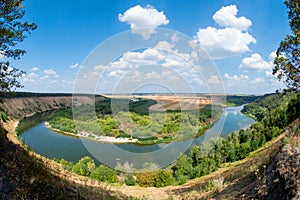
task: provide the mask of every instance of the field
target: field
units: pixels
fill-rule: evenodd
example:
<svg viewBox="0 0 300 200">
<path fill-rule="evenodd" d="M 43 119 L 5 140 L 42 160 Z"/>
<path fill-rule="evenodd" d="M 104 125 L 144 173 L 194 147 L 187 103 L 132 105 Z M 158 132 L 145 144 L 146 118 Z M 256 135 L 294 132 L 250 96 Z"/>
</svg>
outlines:
<svg viewBox="0 0 300 200">
<path fill-rule="evenodd" d="M 128 99 L 128 98 L 135 99 L 149 99 L 153 100 L 157 102 L 157 104 L 150 106 L 149 109 L 151 111 L 180 111 L 197 110 L 203 108 L 204 106 L 212 103 L 212 100 L 205 96 L 201 96 L 181 95 L 177 96 L 173 95 L 136 95 L 132 96 L 126 95 L 106 95 L 106 97 L 110 98 L 123 99 L 121 98 Z"/>
</svg>

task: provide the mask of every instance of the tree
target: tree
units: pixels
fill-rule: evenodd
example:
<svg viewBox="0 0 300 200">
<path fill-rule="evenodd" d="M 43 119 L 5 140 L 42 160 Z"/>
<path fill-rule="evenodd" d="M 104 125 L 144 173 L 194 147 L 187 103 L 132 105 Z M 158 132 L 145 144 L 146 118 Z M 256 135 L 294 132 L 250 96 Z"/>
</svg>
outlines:
<svg viewBox="0 0 300 200">
<path fill-rule="evenodd" d="M 116 183 L 118 180 L 117 176 L 116 171 L 112 170 L 114 169 L 109 168 L 104 165 L 100 165 L 100 166 L 94 169 L 91 174 L 91 177 L 97 179 L 97 180 L 106 182 L 111 183 Z"/>
<path fill-rule="evenodd" d="M 290 20 L 289 24 L 292 32 L 291 34 L 286 36 L 286 38 L 281 42 L 279 47 L 277 50 L 276 55 L 277 55 L 274 61 L 275 66 L 273 70 L 273 75 L 277 76 L 279 80 L 283 80 L 288 88 L 287 91 L 299 91 L 300 81 L 300 22 L 300 17 L 299 19 L 300 11 L 300 4 L 299 0 L 286 0 L 284 2 L 288 9 L 288 17 Z"/>
<path fill-rule="evenodd" d="M 93 170 L 94 170 L 95 166 L 94 160 L 88 156 L 86 156 L 82 158 L 72 167 L 72 172 L 76 173 L 80 175 L 86 176 L 90 175 Z"/>
<path fill-rule="evenodd" d="M 16 45 L 21 42 L 27 37 L 25 33 L 29 33 L 38 27 L 33 23 L 23 22 L 22 19 L 25 13 L 22 3 L 23 0 L 1 0 L 0 3 L 0 84 L 1 96 L 3 96 L 6 92 L 10 92 L 22 87 L 20 83 L 17 79 L 21 77 L 25 72 L 16 68 L 12 67 L 9 60 L 17 60 L 27 52 L 21 49 L 16 48 Z"/>
<path fill-rule="evenodd" d="M 158 187 L 163 187 L 171 185 L 174 183 L 174 179 L 171 171 L 169 170 L 161 169 L 163 170 L 160 170 L 157 174 L 155 178 L 155 186 Z"/>
</svg>

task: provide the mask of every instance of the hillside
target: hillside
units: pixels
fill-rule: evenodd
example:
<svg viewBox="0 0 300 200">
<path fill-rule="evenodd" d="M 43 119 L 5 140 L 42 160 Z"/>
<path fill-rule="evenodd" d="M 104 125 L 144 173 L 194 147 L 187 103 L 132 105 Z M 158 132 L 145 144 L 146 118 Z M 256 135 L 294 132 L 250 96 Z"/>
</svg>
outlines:
<svg viewBox="0 0 300 200">
<path fill-rule="evenodd" d="M 256 117 L 265 116 L 261 123 L 269 126 L 255 126 L 265 131 L 266 136 L 270 137 L 270 141 L 254 151 L 248 153 L 244 159 L 223 163 L 220 167 L 210 174 L 190 180 L 186 184 L 170 186 L 162 188 L 153 188 L 155 187 L 142 188 L 138 186 L 112 185 L 104 183 L 97 184 L 97 189 L 102 188 L 103 190 L 95 191 L 95 187 L 88 183 L 88 178 L 76 175 L 74 173 L 61 171 L 53 176 L 53 169 L 49 165 L 50 161 L 44 162 L 38 158 L 30 156 L 31 153 L 17 145 L 9 141 L 6 136 L 7 132 L 1 129 L 0 152 L 1 157 L 0 168 L 0 199 L 29 198 L 48 199 L 54 197 L 50 195 L 60 195 L 64 199 L 78 199 L 82 198 L 86 199 L 124 199 L 124 197 L 116 195 L 118 193 L 127 197 L 132 196 L 143 199 L 205 199 L 213 197 L 217 199 L 281 199 L 280 194 L 286 194 L 291 197 L 298 193 L 297 171 L 297 166 L 292 165 L 292 163 L 297 163 L 299 153 L 299 114 L 297 108 L 299 104 L 299 98 L 293 100 L 287 104 L 288 97 L 281 99 L 279 95 L 275 100 L 271 97 L 254 102 L 248 106 L 245 112 Z M 21 117 L 28 116 L 32 113 L 42 112 L 52 108 L 56 109 L 64 107 L 60 104 L 67 103 L 63 106 L 69 106 L 71 101 L 71 96 L 51 97 L 20 97 L 7 99 L 7 108 L 12 108 L 16 111 L 24 111 L 17 114 Z M 77 179 L 82 179 L 80 185 L 74 185 L 71 181 L 74 176 Z M 93 100 L 89 97 L 81 97 L 86 105 Z M 212 185 L 213 181 L 221 180 L 221 178 L 225 179 L 220 183 L 220 187 L 216 185 Z M 276 154 L 280 151 L 282 144 L 288 144 L 276 158 Z M 288 116 L 283 125 L 281 118 L 288 112 Z M 297 172 L 292 174 L 286 180 L 285 176 L 293 171 Z M 275 125 L 281 126 L 280 130 L 274 129 Z M 41 108 L 40 103 L 48 104 Z M 267 105 L 269 110 L 261 109 Z M 245 137 L 247 133 L 252 134 L 252 132 L 243 132 Z M 11 127 L 5 130 L 14 131 Z M 264 129 L 270 126 L 270 130 Z M 258 169 L 259 175 L 255 174 Z M 252 137 L 247 137 L 246 141 Z M 289 128 L 285 128 L 289 124 Z M 15 108 L 17 105 L 19 109 Z"/>
<path fill-rule="evenodd" d="M 20 119 L 26 117 L 32 116 L 37 113 L 41 113 L 46 111 L 55 110 L 63 108 L 68 108 L 72 106 L 72 99 L 72 94 L 64 94 L 61 96 L 56 94 L 40 95 L 32 93 L 29 94 L 25 93 L 17 93 L 17 96 L 13 97 L 4 98 L 3 102 L 0 103 L 0 107 L 10 116 L 14 118 Z M 105 97 L 99 95 L 95 97 L 91 95 L 81 95 L 76 97 L 76 99 L 73 99 L 74 106 L 79 106 L 85 104 L 91 104 L 98 100 L 104 99 Z"/>
</svg>

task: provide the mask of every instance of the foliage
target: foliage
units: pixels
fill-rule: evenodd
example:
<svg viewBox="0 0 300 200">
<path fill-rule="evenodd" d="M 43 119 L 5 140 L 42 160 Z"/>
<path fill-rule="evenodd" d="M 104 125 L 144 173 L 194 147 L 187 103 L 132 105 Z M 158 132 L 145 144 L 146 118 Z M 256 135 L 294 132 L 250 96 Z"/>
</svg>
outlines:
<svg viewBox="0 0 300 200">
<path fill-rule="evenodd" d="M 217 193 L 221 192 L 221 191 L 225 186 L 224 177 L 220 177 L 216 179 L 213 179 L 211 183 L 212 183 L 212 187 L 214 188 L 212 188 L 213 192 L 219 192 Z"/>
<path fill-rule="evenodd" d="M 138 173 L 136 176 L 136 182 L 140 185 L 138 186 L 145 187 L 154 187 L 155 185 L 157 172 L 155 172 L 151 171 L 153 172 L 148 172 Z"/>
<path fill-rule="evenodd" d="M 133 175 L 131 174 L 125 174 L 125 178 L 124 176 L 125 180 L 125 184 L 129 186 L 134 186 L 136 183 Z"/>
<path fill-rule="evenodd" d="M 221 112 L 221 109 L 218 107 L 212 110 L 210 105 L 205 107 L 199 111 L 187 111 L 185 112 L 175 111 L 164 113 L 159 112 L 148 114 L 148 106 L 153 105 L 153 100 L 141 100 L 129 103 L 129 111 L 124 112 L 122 107 L 125 100 L 121 99 L 106 99 L 96 102 L 95 106 L 97 117 L 95 115 L 94 108 L 88 105 L 80 106 L 73 108 L 73 111 L 71 108 L 62 110 L 54 114 L 48 121 L 51 127 L 62 131 L 76 134 L 80 132 L 85 132 L 97 135 L 102 135 L 115 137 L 138 138 L 140 142 L 155 141 L 169 141 L 177 139 L 182 139 L 196 136 L 203 133 L 208 126 L 209 120 L 213 116 Z M 111 103 L 117 103 L 113 106 L 119 107 L 118 112 L 113 114 L 112 116 Z M 75 114 L 76 128 L 73 118 L 73 114 Z"/>
<path fill-rule="evenodd" d="M 163 187 L 171 185 L 174 183 L 174 179 L 173 176 L 172 171 L 164 169 L 160 170 L 159 171 L 155 177 L 155 186 L 158 187 Z"/>
<path fill-rule="evenodd" d="M 6 112 L 4 111 L 0 108 L 0 121 L 1 119 L 4 123 L 5 122 L 9 120 L 9 118 Z"/>
<path fill-rule="evenodd" d="M 258 101 L 247 105 L 245 109 L 249 115 L 256 116 L 258 110 L 266 110 L 263 115 L 259 117 L 260 121 L 252 124 L 250 128 L 232 133 L 226 139 L 218 138 L 213 138 L 199 146 L 193 146 L 188 155 L 181 154 L 176 163 L 172 168 L 174 172 L 173 175 L 177 184 L 183 184 L 189 179 L 190 179 L 208 174 L 219 168 L 222 163 L 229 162 L 233 162 L 247 157 L 250 153 L 263 145 L 268 141 L 278 136 L 282 132 L 283 128 L 298 117 L 299 117 L 299 112 L 292 108 L 296 105 L 299 105 L 299 95 L 295 94 L 288 94 L 284 95 L 279 94 L 267 95 Z M 293 115 L 288 113 L 289 109 L 293 111 Z"/>
<path fill-rule="evenodd" d="M 73 172 L 80 175 L 86 176 L 90 175 L 93 170 L 94 170 L 95 166 L 94 160 L 88 156 L 86 156 L 82 158 L 72 167 L 72 172 Z"/>
<path fill-rule="evenodd" d="M 62 158 L 60 161 L 60 163 L 65 170 L 72 171 L 73 166 L 74 166 L 73 162 L 66 161 L 66 160 Z"/>
<path fill-rule="evenodd" d="M 37 28 L 37 26 L 33 23 L 23 22 L 22 19 L 26 13 L 22 4 L 22 0 L 2 0 L 0 3 L 0 51 L 0 58 L 1 56 L 0 65 L 0 89 L 3 96 L 7 92 L 13 91 L 17 88 L 23 87 L 17 79 L 21 77 L 25 72 L 15 68 L 13 68 L 8 60 L 11 59 L 20 59 L 20 57 L 26 53 L 25 50 L 19 49 L 15 46 L 26 38 L 26 34 Z"/>
<path fill-rule="evenodd" d="M 90 176 L 100 181 L 111 183 L 116 183 L 118 180 L 116 172 L 112 169 L 107 167 L 104 165 L 100 165 L 99 167 L 95 168 L 92 172 Z"/>
<path fill-rule="evenodd" d="M 273 69 L 273 75 L 277 76 L 279 80 L 283 80 L 288 88 L 287 91 L 299 91 L 300 81 L 300 27 L 300 22 L 299 18 L 300 12 L 300 5 L 298 0 L 286 0 L 284 2 L 288 9 L 288 17 L 290 20 L 289 24 L 292 32 L 291 34 L 286 36 L 284 40 L 282 40 L 278 49 L 276 53 L 277 57 L 276 57 L 274 62 L 275 66 Z"/>
</svg>

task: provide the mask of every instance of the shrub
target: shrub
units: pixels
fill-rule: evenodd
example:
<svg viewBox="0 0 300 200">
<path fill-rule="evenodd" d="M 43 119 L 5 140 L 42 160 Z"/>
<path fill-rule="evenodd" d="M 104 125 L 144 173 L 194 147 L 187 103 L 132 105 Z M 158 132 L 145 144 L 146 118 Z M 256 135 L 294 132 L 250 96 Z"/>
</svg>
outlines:
<svg viewBox="0 0 300 200">
<path fill-rule="evenodd" d="M 124 178 L 125 178 L 125 184 L 129 186 L 132 186 L 136 184 L 135 180 L 132 174 L 126 174 Z"/>
<path fill-rule="evenodd" d="M 180 175 L 176 177 L 176 183 L 180 185 L 185 184 L 189 179 L 189 177 L 184 175 Z"/>
<path fill-rule="evenodd" d="M 77 174 L 85 176 L 90 175 L 93 170 L 94 170 L 95 166 L 94 160 L 88 156 L 86 156 L 82 158 L 72 167 L 72 172 L 77 173 Z"/>
<path fill-rule="evenodd" d="M 220 192 L 225 186 L 224 177 L 220 177 L 216 179 L 214 179 L 212 180 L 213 190 L 215 192 Z"/>
<path fill-rule="evenodd" d="M 164 186 L 172 185 L 174 183 L 174 179 L 171 171 L 170 170 L 166 170 L 162 169 L 164 170 L 160 170 L 155 177 L 155 186 L 158 187 L 166 187 Z"/>
<path fill-rule="evenodd" d="M 9 118 L 6 112 L 1 110 L 0 111 L 0 119 L 4 122 L 8 121 L 9 119 Z"/>
<path fill-rule="evenodd" d="M 59 161 L 63 168 L 68 171 L 72 171 L 72 167 L 74 166 L 73 162 L 66 161 L 66 160 L 62 158 L 60 161 Z"/>
<path fill-rule="evenodd" d="M 104 165 L 100 165 L 99 167 L 95 168 L 92 172 L 90 176 L 100 181 L 111 183 L 116 183 L 118 180 L 116 172 L 112 169 L 107 167 Z"/>
<path fill-rule="evenodd" d="M 157 172 L 145 172 L 137 174 L 136 178 L 136 182 L 142 187 L 154 187 L 155 185 L 155 177 L 156 179 Z"/>
</svg>

